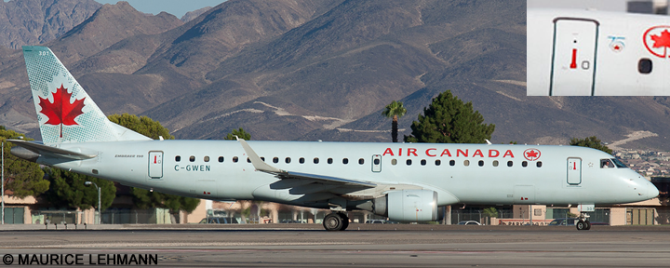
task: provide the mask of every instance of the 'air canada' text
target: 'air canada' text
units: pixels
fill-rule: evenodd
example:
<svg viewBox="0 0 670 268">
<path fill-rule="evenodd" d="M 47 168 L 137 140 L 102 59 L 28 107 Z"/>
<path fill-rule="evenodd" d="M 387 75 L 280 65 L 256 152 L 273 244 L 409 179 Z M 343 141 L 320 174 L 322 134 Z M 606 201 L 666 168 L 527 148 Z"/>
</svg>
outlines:
<svg viewBox="0 0 670 268">
<path fill-rule="evenodd" d="M 419 154 L 423 154 L 429 157 L 445 157 L 443 156 L 452 157 L 487 157 L 494 158 L 498 157 L 505 158 L 514 158 L 514 153 L 510 150 L 505 150 L 504 152 L 494 149 L 483 150 L 479 149 L 474 150 L 464 149 L 459 149 L 453 150 L 445 149 L 429 148 L 424 151 L 419 151 L 415 148 L 399 148 L 395 151 L 388 147 L 384 152 L 382 156 L 419 156 Z"/>
</svg>

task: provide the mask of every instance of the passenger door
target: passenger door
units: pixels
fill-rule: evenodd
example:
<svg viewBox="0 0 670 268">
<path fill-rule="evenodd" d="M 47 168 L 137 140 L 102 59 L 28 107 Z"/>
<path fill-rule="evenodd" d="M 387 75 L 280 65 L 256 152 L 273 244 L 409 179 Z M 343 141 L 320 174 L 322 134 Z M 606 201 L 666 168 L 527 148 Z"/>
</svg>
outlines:
<svg viewBox="0 0 670 268">
<path fill-rule="evenodd" d="M 567 159 L 567 182 L 569 186 L 576 186 L 581 184 L 582 180 L 582 162 L 581 158 L 575 158 L 571 157 Z"/>
<path fill-rule="evenodd" d="M 550 96 L 592 96 L 594 89 L 594 78 L 596 63 L 596 56 L 598 29 L 599 23 L 593 20 L 566 18 L 558 18 L 554 20 L 554 37 L 550 91 Z"/>
<path fill-rule="evenodd" d="M 163 152 L 161 151 L 150 151 L 149 154 L 148 164 L 149 166 L 148 170 L 148 174 L 151 179 L 159 179 L 163 177 Z"/>
</svg>

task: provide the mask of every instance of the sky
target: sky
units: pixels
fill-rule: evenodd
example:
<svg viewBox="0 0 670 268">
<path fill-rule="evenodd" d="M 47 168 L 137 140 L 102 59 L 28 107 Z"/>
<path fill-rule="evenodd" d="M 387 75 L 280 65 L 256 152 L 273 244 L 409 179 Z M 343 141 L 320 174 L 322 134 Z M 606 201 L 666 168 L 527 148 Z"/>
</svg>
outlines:
<svg viewBox="0 0 670 268">
<path fill-rule="evenodd" d="M 164 11 L 180 18 L 187 12 L 199 9 L 208 6 L 213 7 L 225 1 L 226 0 L 191 0 L 187 1 L 181 0 L 124 0 L 127 2 L 134 8 L 141 12 L 154 14 L 154 15 Z M 97 2 L 104 4 L 116 4 L 120 0 L 94 0 Z"/>
</svg>

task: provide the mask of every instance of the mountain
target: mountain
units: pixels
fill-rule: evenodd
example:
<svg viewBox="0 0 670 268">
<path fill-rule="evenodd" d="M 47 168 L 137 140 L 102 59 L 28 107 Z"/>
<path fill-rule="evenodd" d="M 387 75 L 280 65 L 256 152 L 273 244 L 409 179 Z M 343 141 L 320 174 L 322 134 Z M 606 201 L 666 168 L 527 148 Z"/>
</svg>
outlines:
<svg viewBox="0 0 670 268">
<path fill-rule="evenodd" d="M 158 34 L 183 24 L 178 18 L 166 13 L 161 13 L 155 16 L 142 13 L 134 9 L 126 2 L 119 2 L 115 5 L 105 5 L 100 8 L 89 18 L 57 39 L 45 44 L 51 48 L 61 60 L 72 72 L 94 66 L 92 69 L 114 66 L 118 69 L 122 69 L 116 61 L 118 58 L 106 55 L 97 55 L 104 49 L 128 38 L 154 34 Z M 0 97 L 3 101 L 0 105 L 0 122 L 17 130 L 36 134 L 35 114 L 30 95 L 28 80 L 21 50 L 2 49 L 0 53 Z M 110 75 L 100 74 L 92 74 L 88 76 L 81 76 L 81 71 L 77 78 L 92 96 L 100 95 L 104 101 L 104 96 L 117 96 L 125 93 L 127 97 L 137 98 L 133 86 L 141 87 L 147 84 L 156 83 L 157 79 L 152 79 L 145 77 L 134 77 L 130 80 L 122 74 L 114 73 Z M 114 112 L 126 111 L 131 112 L 140 112 L 144 109 L 132 110 L 133 104 L 115 97 L 101 103 L 103 108 L 118 107 Z M 103 83 L 108 87 L 97 87 L 96 83 Z M 92 86 L 88 87 L 86 81 L 93 81 Z M 129 58 L 124 55 L 120 58 Z M 118 89 L 127 90 L 123 92 Z"/>
<path fill-rule="evenodd" d="M 208 6 L 192 11 L 187 12 L 179 19 L 184 22 L 188 22 L 194 19 L 207 11 L 213 7 Z"/>
<path fill-rule="evenodd" d="M 104 111 L 110 113 L 128 112 L 149 116 L 167 126 L 178 139 L 219 139 L 240 126 L 252 134 L 253 139 L 278 140 L 390 141 L 390 120 L 381 115 L 382 108 L 393 100 L 402 100 L 409 112 L 399 120 L 402 135 L 411 134 L 410 125 L 438 93 L 450 90 L 463 101 L 471 101 L 489 123 L 497 124 L 491 142 L 506 143 L 513 140 L 522 143 L 565 144 L 573 137 L 597 136 L 607 142 L 619 141 L 635 131 L 649 131 L 660 135 L 626 143 L 624 147 L 670 149 L 663 133 L 669 132 L 670 102 L 669 98 L 526 97 L 526 1 L 419 0 L 413 1 L 391 0 L 356 1 L 352 0 L 229 0 L 184 23 L 173 16 L 165 13 L 154 16 L 139 13 L 126 3 L 103 6 L 92 16 L 59 38 L 48 43 Z M 0 48 L 0 124 L 24 131 L 37 138 L 35 116 L 20 51 Z"/>
<path fill-rule="evenodd" d="M 33 45 L 46 43 L 62 35 L 91 16 L 102 5 L 92 0 L 12 0 L 8 2 L 4 1 L 0 1 L 0 42 L 0 46 L 9 48 L 18 49 L 23 45 Z"/>
</svg>

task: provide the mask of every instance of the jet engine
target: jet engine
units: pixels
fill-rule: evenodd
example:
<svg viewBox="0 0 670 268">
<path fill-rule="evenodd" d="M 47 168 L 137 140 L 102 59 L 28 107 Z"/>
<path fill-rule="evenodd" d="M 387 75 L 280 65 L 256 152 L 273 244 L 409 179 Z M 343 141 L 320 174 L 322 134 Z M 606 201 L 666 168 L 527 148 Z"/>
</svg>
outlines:
<svg viewBox="0 0 670 268">
<path fill-rule="evenodd" d="M 438 197 L 436 192 L 429 190 L 399 190 L 395 191 L 391 191 L 384 195 L 373 200 L 371 210 L 375 214 L 382 216 L 386 216 L 391 220 L 395 221 L 414 222 L 441 220 L 442 215 L 438 215 L 437 202 Z"/>
</svg>

